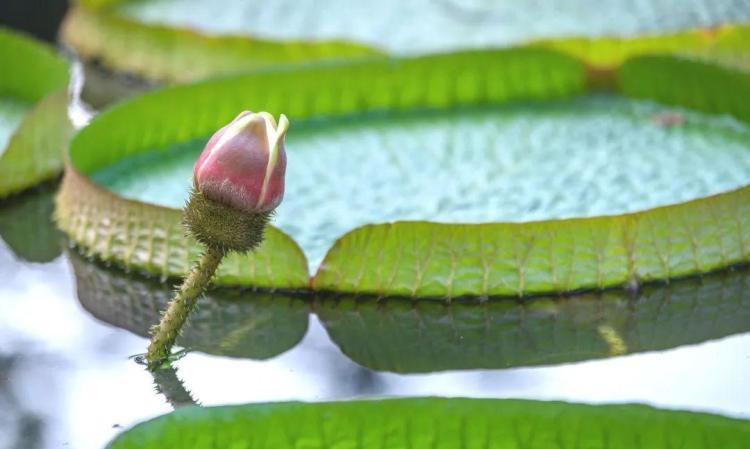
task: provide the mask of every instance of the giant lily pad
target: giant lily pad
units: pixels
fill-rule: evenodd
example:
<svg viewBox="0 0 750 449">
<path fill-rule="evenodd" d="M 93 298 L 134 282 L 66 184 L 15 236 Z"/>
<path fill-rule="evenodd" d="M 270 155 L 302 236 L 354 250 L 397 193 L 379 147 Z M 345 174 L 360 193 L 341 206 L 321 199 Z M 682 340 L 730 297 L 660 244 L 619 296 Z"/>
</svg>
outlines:
<svg viewBox="0 0 750 449">
<path fill-rule="evenodd" d="M 750 8 L 746 3 L 729 0 L 657 0 L 636 4 L 623 0 L 612 2 L 605 7 L 592 0 L 525 2 L 506 1 L 403 1 L 355 2 L 336 0 L 277 1 L 271 2 L 228 0 L 81 0 L 68 14 L 61 33 L 62 40 L 90 63 L 85 94 L 88 100 L 104 104 L 112 100 L 112 87 L 121 95 L 152 87 L 154 82 L 192 81 L 265 67 L 335 59 L 348 59 L 379 55 L 413 55 L 478 48 L 503 47 L 534 41 L 540 46 L 557 48 L 576 55 L 595 67 L 614 67 L 630 55 L 658 52 L 670 52 L 712 54 L 716 51 L 748 54 L 740 38 L 747 37 Z M 403 20 L 415 16 L 420 20 Z"/>
<path fill-rule="evenodd" d="M 61 40 L 76 52 L 86 63 L 86 82 L 83 93 L 84 99 L 98 106 L 152 87 L 157 83 L 194 81 L 210 77 L 283 65 L 297 64 L 321 60 L 368 57 L 379 53 L 361 45 L 338 41 L 320 42 L 297 41 L 284 43 L 262 38 L 232 35 L 210 36 L 192 29 L 146 24 L 102 7 L 104 2 L 79 2 L 70 9 L 61 29 Z"/>
<path fill-rule="evenodd" d="M 86 249 L 89 255 L 95 255 L 105 261 L 113 261 L 127 268 L 134 268 L 147 273 L 159 275 L 163 281 L 170 277 L 180 276 L 187 272 L 201 252 L 200 246 L 192 239 L 186 237 L 181 221 L 181 211 L 120 198 L 94 184 L 68 164 L 56 205 L 57 224 L 68 234 L 73 241 Z M 250 285 L 259 287 L 293 289 L 306 288 L 309 284 L 305 258 L 296 243 L 283 233 L 270 226 L 266 231 L 266 238 L 259 249 L 249 255 L 229 254 L 223 261 L 215 277 L 217 284 Z"/>
<path fill-rule="evenodd" d="M 0 60 L 4 61 L 0 76 L 0 199 L 58 175 L 63 167 L 63 151 L 73 129 L 67 118 L 67 94 L 68 70 L 66 62 L 45 45 L 0 27 Z"/>
<path fill-rule="evenodd" d="M 582 62 L 548 50 L 523 48 L 309 67 L 304 69 L 270 71 L 158 91 L 121 104 L 97 117 L 72 142 L 69 166 L 58 204 L 59 222 L 75 241 L 103 259 L 167 276 L 183 274 L 195 245 L 184 241 L 177 209 L 187 191 L 191 161 L 211 133 L 243 108 L 287 113 L 295 124 L 289 138 L 289 185 L 286 204 L 278 211 L 278 224 L 302 244 L 316 267 L 324 248 L 348 226 L 403 218 L 415 220 L 360 226 L 337 240 L 320 264 L 312 285 L 315 290 L 421 297 L 518 295 L 615 286 L 701 273 L 747 261 L 750 248 L 745 232 L 750 206 L 748 180 L 749 113 L 750 77 L 735 69 L 671 57 L 642 57 L 628 61 L 617 74 L 617 87 L 622 94 L 653 99 L 724 115 L 714 116 L 615 97 L 570 98 L 585 91 L 587 79 Z M 224 264 L 217 282 L 293 288 L 306 286 L 305 261 L 294 242 L 272 227 L 268 239 L 249 265 L 234 259 Z"/>
<path fill-rule="evenodd" d="M 298 403 L 259 404 L 205 408 L 188 407 L 138 425 L 122 434 L 107 446 L 111 449 L 154 449 L 168 447 L 187 449 L 220 448 L 274 449 L 297 448 L 410 449 L 443 448 L 541 449 L 591 448 L 628 449 L 637 448 L 662 449 L 744 449 L 750 442 L 750 422 L 708 414 L 660 410 L 640 405 L 616 405 L 596 406 L 549 402 L 506 400 L 417 398 L 371 401 L 359 401 L 310 404 Z"/>
</svg>

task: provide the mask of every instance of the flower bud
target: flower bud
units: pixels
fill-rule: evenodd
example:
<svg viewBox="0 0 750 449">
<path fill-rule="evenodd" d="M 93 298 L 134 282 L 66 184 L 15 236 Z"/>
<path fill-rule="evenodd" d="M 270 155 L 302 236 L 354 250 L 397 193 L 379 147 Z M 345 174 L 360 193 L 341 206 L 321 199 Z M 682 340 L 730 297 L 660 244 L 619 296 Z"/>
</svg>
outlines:
<svg viewBox="0 0 750 449">
<path fill-rule="evenodd" d="M 191 234 L 208 247 L 228 251 L 246 252 L 257 248 L 263 240 L 263 232 L 272 212 L 281 202 L 284 192 L 284 177 L 286 165 L 284 138 L 289 125 L 287 118 L 282 113 L 278 124 L 268 112 L 253 113 L 245 111 L 211 137 L 196 163 L 193 172 L 194 187 L 184 213 L 184 221 Z"/>
<path fill-rule="evenodd" d="M 286 161 L 284 138 L 289 125 L 287 118 L 282 113 L 278 125 L 271 114 L 266 112 L 254 113 L 246 111 L 240 114 L 230 123 L 215 133 L 208 142 L 196 163 L 193 170 L 194 187 L 209 199 L 246 212 L 267 212 L 276 208 L 283 198 Z"/>
</svg>

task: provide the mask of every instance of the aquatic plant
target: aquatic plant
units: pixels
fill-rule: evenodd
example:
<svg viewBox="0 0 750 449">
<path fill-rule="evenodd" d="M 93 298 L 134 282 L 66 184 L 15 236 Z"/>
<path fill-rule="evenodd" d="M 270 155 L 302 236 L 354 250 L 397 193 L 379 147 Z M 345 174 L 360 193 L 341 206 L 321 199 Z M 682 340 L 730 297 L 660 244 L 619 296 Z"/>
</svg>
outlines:
<svg viewBox="0 0 750 449">
<path fill-rule="evenodd" d="M 167 359 L 178 335 L 200 296 L 207 286 L 225 255 L 231 251 L 243 253 L 256 249 L 263 241 L 265 228 L 273 211 L 281 202 L 284 192 L 284 178 L 286 163 L 284 140 L 290 122 L 282 113 L 278 125 L 271 114 L 245 111 L 211 137 L 194 166 L 193 175 L 193 186 L 183 217 L 186 228 L 206 249 L 199 262 L 188 274 L 169 305 L 160 322 L 152 331 L 152 339 L 148 349 L 147 358 L 149 369 L 157 369 Z"/>
</svg>

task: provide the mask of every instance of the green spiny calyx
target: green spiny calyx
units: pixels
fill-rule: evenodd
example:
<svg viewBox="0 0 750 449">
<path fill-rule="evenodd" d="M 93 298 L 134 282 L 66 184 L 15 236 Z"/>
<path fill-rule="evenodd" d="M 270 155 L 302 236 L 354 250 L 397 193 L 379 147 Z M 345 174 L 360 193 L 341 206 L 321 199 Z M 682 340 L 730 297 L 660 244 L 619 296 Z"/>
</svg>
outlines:
<svg viewBox="0 0 750 449">
<path fill-rule="evenodd" d="M 251 213 L 239 210 L 208 198 L 197 189 L 193 189 L 184 211 L 183 221 L 188 230 L 196 239 L 207 247 L 217 247 L 229 251 L 247 252 L 256 249 L 264 239 L 264 230 L 270 219 L 272 212 L 255 212 Z"/>
</svg>

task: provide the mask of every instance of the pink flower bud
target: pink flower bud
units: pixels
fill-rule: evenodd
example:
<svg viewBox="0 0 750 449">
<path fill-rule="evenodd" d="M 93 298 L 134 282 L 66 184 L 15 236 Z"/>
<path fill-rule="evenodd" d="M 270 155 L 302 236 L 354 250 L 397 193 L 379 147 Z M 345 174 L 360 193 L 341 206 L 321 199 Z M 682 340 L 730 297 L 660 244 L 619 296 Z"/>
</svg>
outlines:
<svg viewBox="0 0 750 449">
<path fill-rule="evenodd" d="M 286 162 L 284 139 L 289 123 L 285 115 L 281 114 L 278 125 L 272 115 L 266 112 L 254 113 L 244 110 L 233 121 L 216 132 L 209 140 L 193 168 L 194 187 L 209 199 L 246 212 L 268 212 L 276 208 L 282 200 L 284 192 L 284 181 Z"/>
</svg>

